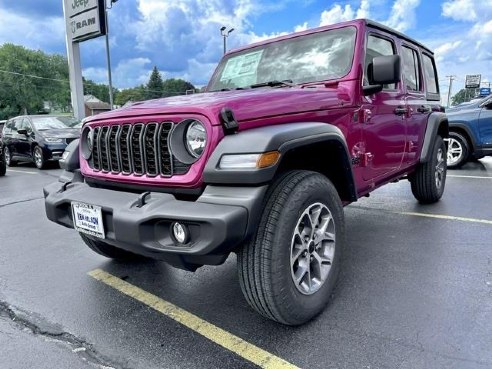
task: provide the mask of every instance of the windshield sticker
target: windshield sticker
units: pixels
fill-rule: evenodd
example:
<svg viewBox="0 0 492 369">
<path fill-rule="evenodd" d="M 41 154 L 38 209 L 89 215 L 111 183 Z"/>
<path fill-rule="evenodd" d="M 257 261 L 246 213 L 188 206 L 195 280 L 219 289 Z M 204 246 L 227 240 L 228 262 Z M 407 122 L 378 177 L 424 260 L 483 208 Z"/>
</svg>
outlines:
<svg viewBox="0 0 492 369">
<path fill-rule="evenodd" d="M 260 50 L 255 52 L 234 57 L 228 60 L 221 77 L 220 80 L 223 81 L 249 76 L 256 74 L 257 68 L 260 62 L 264 50 Z"/>
</svg>

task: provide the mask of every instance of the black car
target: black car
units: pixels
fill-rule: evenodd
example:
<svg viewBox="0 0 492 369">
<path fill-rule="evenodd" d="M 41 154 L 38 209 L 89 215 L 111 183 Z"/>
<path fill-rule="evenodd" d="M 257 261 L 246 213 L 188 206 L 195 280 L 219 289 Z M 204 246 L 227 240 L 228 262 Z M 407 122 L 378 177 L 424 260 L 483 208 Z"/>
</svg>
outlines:
<svg viewBox="0 0 492 369">
<path fill-rule="evenodd" d="M 78 138 L 80 134 L 80 130 L 72 127 L 76 122 L 75 118 L 64 116 L 40 115 L 35 116 L 20 116 L 8 120 L 4 128 L 2 140 L 3 146 L 3 158 L 7 166 L 14 166 L 18 161 L 33 162 L 40 169 L 44 168 L 48 161 L 57 161 L 61 158 L 66 147 L 70 142 Z"/>
<path fill-rule="evenodd" d="M 3 154 L 3 147 L 1 137 L 2 139 L 2 134 L 4 126 L 6 122 L 6 120 L 1 120 L 0 123 L 0 177 L 5 175 L 6 173 L 6 165 Z"/>
</svg>

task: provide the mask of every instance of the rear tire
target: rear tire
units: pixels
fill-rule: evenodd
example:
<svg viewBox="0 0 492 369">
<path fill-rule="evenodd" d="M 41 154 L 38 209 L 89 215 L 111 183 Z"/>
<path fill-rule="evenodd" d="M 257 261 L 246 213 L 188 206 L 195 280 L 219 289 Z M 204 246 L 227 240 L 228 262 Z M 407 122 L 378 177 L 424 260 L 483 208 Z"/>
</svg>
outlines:
<svg viewBox="0 0 492 369">
<path fill-rule="evenodd" d="M 7 167 L 14 167 L 17 165 L 17 161 L 12 160 L 11 153 L 8 147 L 6 146 L 5 145 L 3 152 L 4 158 L 3 158 L 5 163 Z"/>
<path fill-rule="evenodd" d="M 246 299 L 250 306 L 265 317 L 286 325 L 297 325 L 305 323 L 320 313 L 328 302 L 339 272 L 342 252 L 344 244 L 344 217 L 342 203 L 334 186 L 326 177 L 318 173 L 309 171 L 292 171 L 282 176 L 273 184 L 266 198 L 265 205 L 256 234 L 252 238 L 238 253 L 238 271 L 241 288 Z"/>
<path fill-rule="evenodd" d="M 440 136 L 436 136 L 430 158 L 428 162 L 419 164 L 416 170 L 410 177 L 411 189 L 414 196 L 419 202 L 426 204 L 437 202 L 441 198 L 444 191 L 447 171 L 446 158 L 446 146 L 443 140 Z"/>
<path fill-rule="evenodd" d="M 145 259 L 145 257 L 130 252 L 116 247 L 108 244 L 102 241 L 92 239 L 81 233 L 78 233 L 86 245 L 92 250 L 101 255 L 111 259 L 122 261 L 135 261 Z"/>
<path fill-rule="evenodd" d="M 448 142 L 447 165 L 449 169 L 457 169 L 464 165 L 468 161 L 470 157 L 470 152 L 469 145 L 467 140 L 464 136 L 459 133 L 455 132 L 450 132 Z"/>
</svg>

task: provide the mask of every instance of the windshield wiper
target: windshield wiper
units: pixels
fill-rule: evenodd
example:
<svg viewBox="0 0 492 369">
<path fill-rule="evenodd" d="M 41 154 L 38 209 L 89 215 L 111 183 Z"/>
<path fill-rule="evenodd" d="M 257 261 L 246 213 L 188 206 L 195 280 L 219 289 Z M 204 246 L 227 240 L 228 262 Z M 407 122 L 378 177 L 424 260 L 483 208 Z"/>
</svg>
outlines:
<svg viewBox="0 0 492 369">
<path fill-rule="evenodd" d="M 286 86 L 292 87 L 296 86 L 294 85 L 292 80 L 284 80 L 280 81 L 276 80 L 271 80 L 273 81 L 264 82 L 251 85 L 250 84 L 250 88 L 267 87 Z"/>
</svg>

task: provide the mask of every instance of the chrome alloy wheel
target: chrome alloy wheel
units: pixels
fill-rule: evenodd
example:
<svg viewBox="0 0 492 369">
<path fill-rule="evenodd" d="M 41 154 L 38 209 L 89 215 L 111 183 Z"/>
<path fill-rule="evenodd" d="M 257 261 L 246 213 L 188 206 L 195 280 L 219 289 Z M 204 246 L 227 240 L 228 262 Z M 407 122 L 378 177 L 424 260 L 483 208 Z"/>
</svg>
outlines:
<svg viewBox="0 0 492 369">
<path fill-rule="evenodd" d="M 327 206 L 321 203 L 314 203 L 305 209 L 299 218 L 296 225 L 292 239 L 291 248 L 291 276 L 296 287 L 302 294 L 309 295 L 313 294 L 321 288 L 327 279 L 331 269 L 335 254 L 336 240 L 334 220 L 330 211 Z"/>
<path fill-rule="evenodd" d="M 8 166 L 10 166 L 11 162 L 11 157 L 10 152 L 7 146 L 5 146 L 4 150 L 4 154 L 5 164 Z"/>
<path fill-rule="evenodd" d="M 447 160 L 447 164 L 448 166 L 452 166 L 459 162 L 462 158 L 463 153 L 463 149 L 462 145 L 460 141 L 453 138 L 449 138 L 448 141 Z"/>
<path fill-rule="evenodd" d="M 440 189 L 442 185 L 445 178 L 446 172 L 446 164 L 444 158 L 443 149 L 439 148 L 437 152 L 437 161 L 435 169 L 435 177 L 436 189 Z"/>
<path fill-rule="evenodd" d="M 43 165 L 43 159 L 41 149 L 37 147 L 34 151 L 34 160 L 36 167 L 41 168 Z"/>
</svg>

